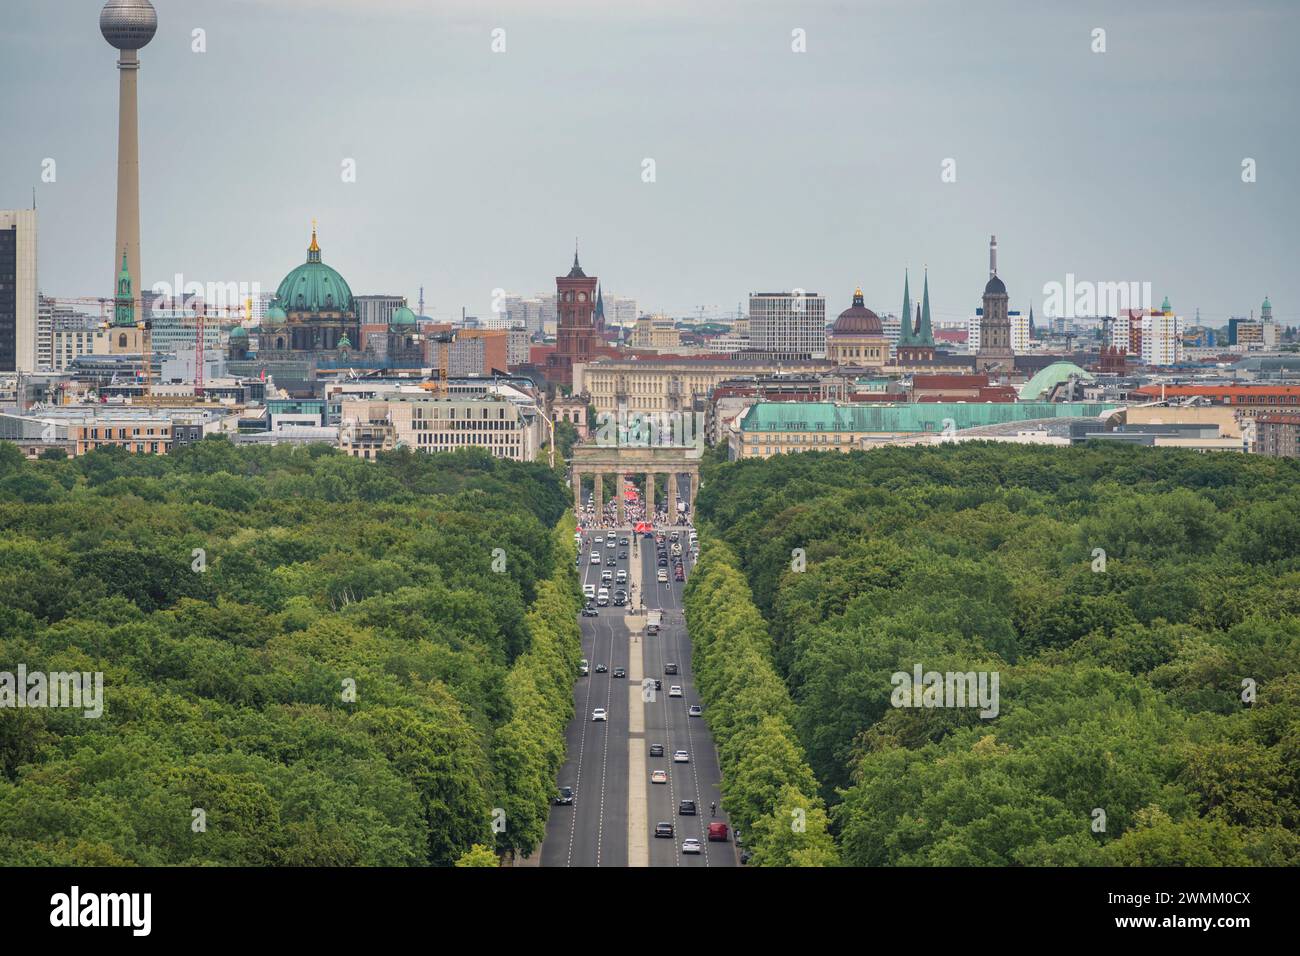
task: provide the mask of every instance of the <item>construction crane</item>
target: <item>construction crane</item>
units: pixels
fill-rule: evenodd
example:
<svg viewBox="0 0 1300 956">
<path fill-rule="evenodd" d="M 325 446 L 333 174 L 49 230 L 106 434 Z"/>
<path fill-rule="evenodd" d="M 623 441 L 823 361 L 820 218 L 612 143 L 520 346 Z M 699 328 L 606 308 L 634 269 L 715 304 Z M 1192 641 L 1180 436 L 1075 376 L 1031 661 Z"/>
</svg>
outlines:
<svg viewBox="0 0 1300 956">
<path fill-rule="evenodd" d="M 439 332 L 433 334 L 431 339 L 434 344 L 438 376 L 435 381 L 422 383 L 422 387 L 440 397 L 446 397 L 449 393 L 449 356 L 451 344 L 455 342 L 455 332 Z"/>
</svg>

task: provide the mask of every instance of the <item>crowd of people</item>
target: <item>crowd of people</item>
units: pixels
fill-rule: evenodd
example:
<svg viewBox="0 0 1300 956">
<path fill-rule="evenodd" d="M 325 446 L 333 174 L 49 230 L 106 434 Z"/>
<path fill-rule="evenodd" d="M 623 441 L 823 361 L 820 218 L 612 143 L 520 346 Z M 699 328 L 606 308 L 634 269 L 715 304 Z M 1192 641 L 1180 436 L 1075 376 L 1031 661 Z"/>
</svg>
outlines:
<svg viewBox="0 0 1300 956">
<path fill-rule="evenodd" d="M 581 528 L 618 528 L 617 505 L 613 499 L 604 502 L 604 506 L 598 513 L 593 500 L 589 495 L 578 516 L 578 522 Z M 667 507 L 662 503 L 656 503 L 658 506 L 650 522 L 657 528 L 673 526 L 691 526 L 690 511 L 680 512 L 676 519 L 670 523 Z M 632 527 L 647 520 L 644 499 L 639 496 L 635 501 L 625 501 L 623 527 Z"/>
</svg>

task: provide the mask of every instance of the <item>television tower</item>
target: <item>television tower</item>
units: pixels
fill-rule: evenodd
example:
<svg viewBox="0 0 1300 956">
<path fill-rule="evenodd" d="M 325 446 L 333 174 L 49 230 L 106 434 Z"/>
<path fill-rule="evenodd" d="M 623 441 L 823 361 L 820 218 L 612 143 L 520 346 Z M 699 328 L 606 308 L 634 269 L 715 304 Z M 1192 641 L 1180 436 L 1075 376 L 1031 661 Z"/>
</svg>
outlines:
<svg viewBox="0 0 1300 956">
<path fill-rule="evenodd" d="M 137 93 L 138 51 L 151 41 L 157 30 L 157 14 L 149 0 L 108 0 L 101 11 L 99 22 L 101 32 L 108 43 L 119 51 L 119 108 L 116 237 L 114 248 L 114 280 L 118 273 L 118 258 L 125 249 L 128 269 L 135 289 L 142 291 L 145 287 L 140 264 L 139 164 Z"/>
</svg>

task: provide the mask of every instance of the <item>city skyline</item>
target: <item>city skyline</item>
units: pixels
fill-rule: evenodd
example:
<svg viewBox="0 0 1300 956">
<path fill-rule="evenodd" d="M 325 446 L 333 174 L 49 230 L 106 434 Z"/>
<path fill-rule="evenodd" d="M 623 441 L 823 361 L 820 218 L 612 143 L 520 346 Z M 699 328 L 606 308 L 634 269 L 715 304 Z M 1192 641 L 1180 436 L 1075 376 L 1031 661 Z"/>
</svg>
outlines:
<svg viewBox="0 0 1300 956">
<path fill-rule="evenodd" d="M 199 282 L 258 282 L 265 291 L 298 260 L 308 221 L 318 217 L 327 259 L 352 279 L 358 293 L 415 294 L 424 285 L 432 316 L 489 315 L 494 288 L 527 295 L 549 287 L 577 233 L 589 271 L 649 312 L 730 314 L 758 288 L 816 288 L 835 312 L 860 283 L 870 306 L 892 312 L 905 268 L 931 270 L 936 321 L 972 316 L 986 277 L 982 245 L 998 233 L 1012 309 L 1042 311 L 1043 286 L 1072 274 L 1093 282 L 1146 281 L 1182 315 L 1220 325 L 1271 297 L 1282 325 L 1300 321 L 1296 284 L 1284 260 L 1300 221 L 1300 194 L 1283 169 L 1296 135 L 1281 119 L 1297 68 L 1285 55 L 1297 32 L 1282 3 L 1254 2 L 1226 14 L 1207 4 L 1156 4 L 1136 15 L 1113 3 L 1064 14 L 1008 3 L 974 13 L 949 4 L 941 24 L 900 4 L 882 4 L 870 18 L 850 6 L 762 4 L 738 27 L 724 2 L 702 10 L 608 11 L 587 2 L 556 3 L 548 21 L 514 3 L 490 17 L 463 3 L 441 9 L 397 1 L 360 8 L 348 2 L 185 4 L 158 0 L 159 34 L 141 56 L 140 109 L 143 287 L 180 273 Z M 0 111 L 7 130 L 1 207 L 40 206 L 40 288 L 54 296 L 110 295 L 103 268 L 111 242 L 116 78 L 96 20 L 101 3 L 18 4 L 4 39 L 6 85 L 18 92 Z M 989 68 L 980 51 L 992 43 L 1014 54 Z M 289 29 L 304 54 L 283 53 L 274 41 Z M 1258 163 L 1258 181 L 1241 182 L 1242 158 Z M 1106 53 L 1091 52 L 1094 28 L 1106 29 Z M 794 29 L 806 31 L 807 53 L 791 52 Z M 957 182 L 940 181 L 946 158 L 956 159 Z M 655 182 L 643 182 L 643 159 L 655 159 Z M 504 29 L 505 52 L 492 53 L 494 29 Z M 355 159 L 356 182 L 344 182 L 340 169 Z M 41 182 L 45 161 L 55 161 L 55 181 Z M 347 58 L 327 53 L 339 41 L 351 45 Z M 61 121 L 42 120 L 53 103 Z"/>
</svg>

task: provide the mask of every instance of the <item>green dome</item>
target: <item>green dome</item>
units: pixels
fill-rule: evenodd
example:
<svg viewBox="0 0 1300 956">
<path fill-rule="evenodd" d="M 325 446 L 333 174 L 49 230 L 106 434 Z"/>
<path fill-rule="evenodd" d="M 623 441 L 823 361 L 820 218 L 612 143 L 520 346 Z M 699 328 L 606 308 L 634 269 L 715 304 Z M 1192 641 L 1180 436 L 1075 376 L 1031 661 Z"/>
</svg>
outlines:
<svg viewBox="0 0 1300 956">
<path fill-rule="evenodd" d="M 1057 386 L 1066 382 L 1073 376 L 1077 376 L 1083 382 L 1095 382 L 1095 377 L 1089 372 L 1075 364 L 1067 361 L 1060 361 L 1043 368 L 1036 374 L 1020 389 L 1018 395 L 1020 402 L 1036 402 L 1045 400 L 1043 396 L 1049 396 Z"/>
<path fill-rule="evenodd" d="M 349 286 L 339 273 L 322 262 L 314 228 L 307 261 L 290 272 L 279 285 L 276 298 L 285 310 L 296 312 L 352 312 L 352 294 Z"/>
<path fill-rule="evenodd" d="M 416 317 L 413 311 L 404 305 L 395 310 L 389 322 L 390 326 L 414 326 L 417 321 Z"/>
<path fill-rule="evenodd" d="M 238 339 L 244 340 L 248 339 L 248 331 L 241 325 L 233 328 L 228 336 L 232 341 Z"/>
<path fill-rule="evenodd" d="M 1166 296 L 1163 301 L 1161 309 L 1162 313 L 1168 313 L 1172 311 L 1172 310 L 1168 296 Z"/>
<path fill-rule="evenodd" d="M 282 322 L 288 318 L 285 311 L 277 302 L 270 305 L 265 312 L 263 321 L 273 323 Z"/>
</svg>

